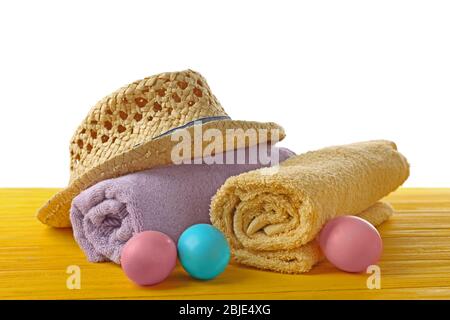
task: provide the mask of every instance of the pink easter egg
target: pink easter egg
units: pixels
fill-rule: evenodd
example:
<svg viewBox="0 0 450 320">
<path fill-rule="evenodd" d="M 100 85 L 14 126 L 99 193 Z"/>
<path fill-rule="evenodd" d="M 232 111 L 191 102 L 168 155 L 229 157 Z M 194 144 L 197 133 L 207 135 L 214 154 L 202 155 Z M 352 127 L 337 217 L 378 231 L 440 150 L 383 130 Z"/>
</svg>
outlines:
<svg viewBox="0 0 450 320">
<path fill-rule="evenodd" d="M 121 266 L 128 278 L 137 284 L 143 286 L 156 284 L 167 278 L 174 268 L 176 264 L 177 254 L 176 246 L 170 237 L 163 233 L 156 231 L 144 231 L 133 236 L 123 247 L 121 253 Z"/>
<path fill-rule="evenodd" d="M 365 220 L 355 216 L 342 216 L 330 220 L 323 228 L 319 236 L 319 243 L 322 251 L 328 260 L 335 266 L 343 271 L 352 272 L 361 272 L 366 271 L 367 267 L 377 263 L 381 256 L 383 248 L 382 241 L 380 235 L 374 226 Z"/>
</svg>

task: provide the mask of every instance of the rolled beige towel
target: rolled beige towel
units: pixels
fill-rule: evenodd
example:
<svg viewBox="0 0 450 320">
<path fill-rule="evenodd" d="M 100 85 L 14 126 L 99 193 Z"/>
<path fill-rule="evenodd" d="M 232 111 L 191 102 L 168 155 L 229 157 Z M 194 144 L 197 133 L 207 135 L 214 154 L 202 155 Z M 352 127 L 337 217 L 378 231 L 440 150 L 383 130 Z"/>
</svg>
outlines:
<svg viewBox="0 0 450 320">
<path fill-rule="evenodd" d="M 376 202 L 400 186 L 409 177 L 409 166 L 405 158 L 398 152 L 395 144 L 389 141 L 379 140 L 326 148 L 292 157 L 275 167 L 255 170 L 229 178 L 212 199 L 211 208 L 211 222 L 225 234 L 230 244 L 234 259 L 244 264 L 260 268 L 289 273 L 298 273 L 307 271 L 321 259 L 321 253 L 314 239 L 326 222 L 334 217 L 347 214 L 360 215 L 376 225 L 386 220 L 392 213 L 392 208 L 388 205 Z"/>
</svg>

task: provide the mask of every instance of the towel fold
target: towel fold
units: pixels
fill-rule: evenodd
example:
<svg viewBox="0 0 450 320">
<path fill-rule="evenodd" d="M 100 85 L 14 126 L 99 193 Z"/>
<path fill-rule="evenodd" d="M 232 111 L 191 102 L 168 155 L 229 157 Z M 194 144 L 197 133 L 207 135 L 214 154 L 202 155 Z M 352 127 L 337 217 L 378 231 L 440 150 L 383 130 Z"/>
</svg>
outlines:
<svg viewBox="0 0 450 320">
<path fill-rule="evenodd" d="M 70 217 L 75 238 L 81 248 L 91 262 L 112 261 L 120 264 L 120 253 L 123 246 L 134 234 L 147 230 L 154 230 L 164 232 L 176 242 L 181 233 L 192 224 L 201 223 L 210 223 L 209 214 L 209 207 L 211 198 L 228 177 L 283 161 L 294 154 L 289 149 L 273 147 L 260 153 L 259 147 L 251 147 L 244 152 L 234 151 L 216 155 L 212 158 L 205 158 L 202 164 L 184 164 L 155 168 L 100 182 L 80 193 L 72 202 Z M 224 164 L 219 164 L 219 158 Z"/>
<path fill-rule="evenodd" d="M 260 268 L 290 273 L 298 273 L 310 270 L 322 257 L 315 238 L 325 223 L 334 217 L 347 214 L 359 215 L 376 225 L 387 219 L 392 213 L 392 208 L 386 204 L 376 202 L 396 189 L 406 180 L 409 174 L 409 166 L 405 158 L 398 152 L 395 144 L 389 141 L 379 140 L 326 148 L 292 157 L 276 167 L 259 169 L 228 178 L 213 198 L 211 205 L 211 222 L 228 237 L 234 258 L 241 263 Z"/>
<path fill-rule="evenodd" d="M 233 248 L 233 255 L 236 261 L 248 266 L 285 273 L 300 273 L 309 271 L 315 264 L 321 261 L 324 257 L 319 247 L 318 243 L 315 239 L 297 248 L 282 250 L 254 250 L 246 248 Z M 377 203 L 359 214 L 357 215 L 366 220 L 376 227 L 388 219 L 393 213 L 393 209 L 388 203 L 378 202 Z"/>
</svg>

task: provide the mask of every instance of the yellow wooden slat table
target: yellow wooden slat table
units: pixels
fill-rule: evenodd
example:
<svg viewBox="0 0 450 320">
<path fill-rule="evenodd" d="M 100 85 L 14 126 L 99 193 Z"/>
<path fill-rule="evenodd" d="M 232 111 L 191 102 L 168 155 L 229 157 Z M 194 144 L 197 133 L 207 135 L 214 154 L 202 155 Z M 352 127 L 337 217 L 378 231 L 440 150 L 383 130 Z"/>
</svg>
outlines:
<svg viewBox="0 0 450 320">
<path fill-rule="evenodd" d="M 216 279 L 207 282 L 191 279 L 178 265 L 170 277 L 163 283 L 153 287 L 145 288 L 137 287 L 126 278 L 119 266 L 109 263 L 96 264 L 87 262 L 74 240 L 70 229 L 53 229 L 44 226 L 34 218 L 35 210 L 57 190 L 53 189 L 0 189 L 0 299 L 20 299 L 103 298 L 184 299 L 365 299 L 450 298 L 450 189 L 401 189 L 387 198 L 397 210 L 397 214 L 380 228 L 384 241 L 385 250 L 380 264 L 381 272 L 381 289 L 368 289 L 366 283 L 368 274 L 350 274 L 338 271 L 327 262 L 322 262 L 309 273 L 300 275 L 286 275 L 252 269 L 237 265 L 232 265 Z M 66 285 L 67 275 L 66 270 L 69 265 L 78 265 L 81 271 L 81 289 L 69 290 Z"/>
</svg>

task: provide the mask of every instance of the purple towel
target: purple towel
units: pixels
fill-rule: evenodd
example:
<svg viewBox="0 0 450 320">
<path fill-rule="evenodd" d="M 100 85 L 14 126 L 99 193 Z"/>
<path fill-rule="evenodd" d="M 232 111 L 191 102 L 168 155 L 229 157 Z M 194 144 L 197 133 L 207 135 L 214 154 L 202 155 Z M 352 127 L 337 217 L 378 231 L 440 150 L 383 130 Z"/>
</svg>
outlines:
<svg viewBox="0 0 450 320">
<path fill-rule="evenodd" d="M 293 155 L 293 151 L 283 148 L 273 147 L 270 156 L 251 158 L 249 154 L 257 155 L 254 147 L 246 150 L 244 159 L 238 152 L 234 152 L 234 160 L 239 159 L 241 164 L 230 164 L 228 160 L 223 164 L 191 164 L 173 165 L 146 170 L 103 181 L 83 191 L 73 200 L 70 214 L 74 235 L 76 240 L 91 262 L 113 261 L 120 264 L 120 253 L 123 246 L 134 234 L 147 230 L 153 230 L 160 231 L 168 235 L 176 242 L 183 231 L 191 225 L 199 223 L 210 223 L 209 208 L 211 198 L 228 177 L 269 165 L 276 164 Z M 230 155 L 226 154 L 215 155 L 215 158 Z M 272 163 L 266 163 L 269 158 Z"/>
</svg>

